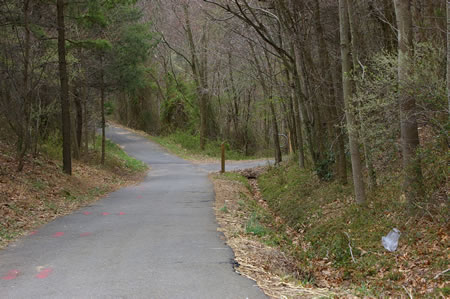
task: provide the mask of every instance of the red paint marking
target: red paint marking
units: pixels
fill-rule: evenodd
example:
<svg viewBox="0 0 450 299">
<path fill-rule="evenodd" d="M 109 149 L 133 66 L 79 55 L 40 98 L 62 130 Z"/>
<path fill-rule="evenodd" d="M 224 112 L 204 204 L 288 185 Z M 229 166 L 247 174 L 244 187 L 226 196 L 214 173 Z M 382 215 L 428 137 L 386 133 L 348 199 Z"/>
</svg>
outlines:
<svg viewBox="0 0 450 299">
<path fill-rule="evenodd" d="M 64 234 L 64 232 L 57 232 L 53 235 L 51 236 L 53 237 L 62 237 Z"/>
<path fill-rule="evenodd" d="M 108 212 L 103 212 L 102 215 L 105 216 L 110 215 Z"/>
<path fill-rule="evenodd" d="M 11 280 L 16 279 L 19 273 L 20 273 L 19 270 L 12 270 L 8 272 L 6 276 L 1 277 L 2 280 Z"/>
<path fill-rule="evenodd" d="M 35 276 L 35 277 L 39 279 L 44 279 L 46 278 L 52 273 L 53 269 L 51 268 L 46 268 L 42 270 Z"/>
<path fill-rule="evenodd" d="M 86 215 L 91 215 L 92 213 L 87 211 L 82 214 Z"/>
<path fill-rule="evenodd" d="M 37 234 L 37 231 L 33 231 L 29 233 L 29 237 L 30 236 Z"/>
<path fill-rule="evenodd" d="M 141 195 L 140 195 L 136 198 L 141 199 L 144 197 Z"/>
<path fill-rule="evenodd" d="M 81 232 L 80 237 L 84 237 L 89 236 L 93 233 L 87 232 L 83 233 L 82 234 Z"/>
<path fill-rule="evenodd" d="M 126 213 L 124 212 L 120 212 L 119 215 L 126 215 Z"/>
</svg>

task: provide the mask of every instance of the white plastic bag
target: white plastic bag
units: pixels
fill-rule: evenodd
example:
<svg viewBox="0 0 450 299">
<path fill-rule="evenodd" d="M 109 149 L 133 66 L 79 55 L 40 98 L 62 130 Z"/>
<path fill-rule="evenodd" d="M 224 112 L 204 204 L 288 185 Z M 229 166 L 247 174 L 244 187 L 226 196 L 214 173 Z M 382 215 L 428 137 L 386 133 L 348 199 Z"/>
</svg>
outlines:
<svg viewBox="0 0 450 299">
<path fill-rule="evenodd" d="M 398 241 L 401 233 L 400 232 L 397 228 L 393 228 L 387 235 L 382 237 L 382 244 L 384 247 L 386 249 L 391 252 L 393 252 L 397 249 L 398 245 Z"/>
</svg>

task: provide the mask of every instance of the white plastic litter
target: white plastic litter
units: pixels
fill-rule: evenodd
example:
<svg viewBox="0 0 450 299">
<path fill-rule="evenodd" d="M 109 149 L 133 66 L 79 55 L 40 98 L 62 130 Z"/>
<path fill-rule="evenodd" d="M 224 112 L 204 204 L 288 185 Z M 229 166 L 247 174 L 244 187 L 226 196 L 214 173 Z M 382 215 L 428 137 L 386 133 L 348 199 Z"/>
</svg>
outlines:
<svg viewBox="0 0 450 299">
<path fill-rule="evenodd" d="M 393 252 L 397 249 L 398 245 L 398 241 L 401 233 L 400 232 L 397 228 L 393 228 L 387 235 L 382 237 L 382 244 L 387 251 Z"/>
</svg>

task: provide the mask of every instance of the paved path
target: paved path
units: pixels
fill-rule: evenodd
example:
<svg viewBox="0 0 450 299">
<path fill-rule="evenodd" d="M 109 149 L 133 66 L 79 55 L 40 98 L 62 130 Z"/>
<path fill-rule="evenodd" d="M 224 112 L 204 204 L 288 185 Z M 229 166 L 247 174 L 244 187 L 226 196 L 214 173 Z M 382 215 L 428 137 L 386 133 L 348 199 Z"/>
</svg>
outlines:
<svg viewBox="0 0 450 299">
<path fill-rule="evenodd" d="M 122 189 L 91 205 L 43 226 L 34 234 L 22 239 L 0 252 L 0 298 L 215 298 L 266 298 L 254 282 L 239 275 L 232 270 L 233 254 L 218 232 L 212 207 L 214 196 L 212 184 L 208 181 L 205 171 L 200 171 L 212 166 L 193 165 L 168 153 L 156 144 L 122 129 L 110 127 L 107 132 L 107 137 L 123 146 L 128 153 L 149 164 L 152 168 L 144 182 L 138 185 Z"/>
</svg>

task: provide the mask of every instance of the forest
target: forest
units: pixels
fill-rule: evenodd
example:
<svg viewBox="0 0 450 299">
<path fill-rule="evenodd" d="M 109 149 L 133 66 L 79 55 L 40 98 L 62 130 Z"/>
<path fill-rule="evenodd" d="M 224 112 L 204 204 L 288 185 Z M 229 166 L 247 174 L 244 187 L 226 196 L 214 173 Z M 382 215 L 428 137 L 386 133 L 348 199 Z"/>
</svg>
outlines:
<svg viewBox="0 0 450 299">
<path fill-rule="evenodd" d="M 450 2 L 442 0 L 304 0 L 78 0 L 0 0 L 0 154 L 9 156 L 14 169 L 0 166 L 0 176 L 23 172 L 42 156 L 54 158 L 64 175 L 72 175 L 74 162 L 92 159 L 92 150 L 99 150 L 94 162 L 101 165 L 108 163 L 106 130 L 108 122 L 143 131 L 159 143 L 210 158 L 219 158 L 221 144 L 225 144 L 229 159 L 241 160 L 267 158 L 274 163 L 257 181 L 271 212 L 282 218 L 284 224 L 305 234 L 309 257 L 288 246 L 300 265 L 307 267 L 301 279 L 313 284 L 319 270 L 311 262 L 333 254 L 333 275 L 340 278 L 334 287 L 348 281 L 359 285 L 365 281 L 374 291 L 360 296 L 383 296 L 382 288 L 413 297 L 408 288 L 424 296 L 448 296 L 448 245 L 449 217 L 448 186 L 450 85 Z M 381 266 L 366 258 L 380 238 L 395 226 L 407 235 L 409 253 L 420 259 L 431 259 L 430 264 L 395 271 L 392 260 Z M 336 221 L 318 223 L 311 214 L 320 219 L 328 209 Z M 374 282 L 381 271 L 392 272 L 383 285 Z M 351 248 L 349 232 L 368 235 L 355 240 Z M 0 189 L 0 203 L 7 205 L 10 199 Z M 347 252 L 350 245 L 350 253 L 339 257 L 339 247 Z M 356 264 L 354 255 L 367 265 Z M 421 227 L 420 232 L 413 234 L 414 227 Z M 417 253 L 421 246 L 426 246 L 425 252 Z M 420 280 L 440 274 L 436 279 Z"/>
</svg>

